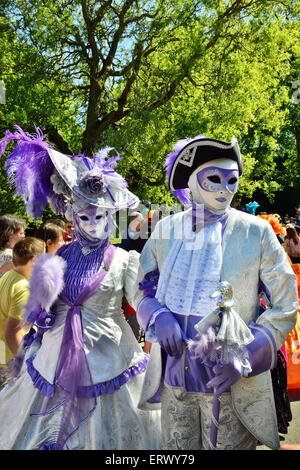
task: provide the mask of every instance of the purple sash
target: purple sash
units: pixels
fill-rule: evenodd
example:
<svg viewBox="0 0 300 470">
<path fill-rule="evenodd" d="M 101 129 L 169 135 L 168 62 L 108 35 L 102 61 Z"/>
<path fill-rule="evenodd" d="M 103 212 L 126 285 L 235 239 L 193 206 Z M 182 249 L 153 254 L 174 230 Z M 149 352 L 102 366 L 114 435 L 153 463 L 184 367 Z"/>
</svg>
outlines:
<svg viewBox="0 0 300 470">
<path fill-rule="evenodd" d="M 63 405 L 62 415 L 56 441 L 52 448 L 57 450 L 62 449 L 68 438 L 78 429 L 79 425 L 89 417 L 96 407 L 96 389 L 94 386 L 94 393 L 88 398 L 83 398 L 79 396 L 78 392 L 81 387 L 91 387 L 93 390 L 93 383 L 91 374 L 84 349 L 83 334 L 81 314 L 81 305 L 96 292 L 108 271 L 114 256 L 116 250 L 115 246 L 109 243 L 104 252 L 103 261 L 104 266 L 91 280 L 82 290 L 73 304 L 64 296 L 60 295 L 61 299 L 70 307 L 67 313 L 62 341 L 55 378 L 56 391 L 53 398 L 48 398 L 46 407 L 48 410 L 40 414 L 48 414 Z"/>
</svg>

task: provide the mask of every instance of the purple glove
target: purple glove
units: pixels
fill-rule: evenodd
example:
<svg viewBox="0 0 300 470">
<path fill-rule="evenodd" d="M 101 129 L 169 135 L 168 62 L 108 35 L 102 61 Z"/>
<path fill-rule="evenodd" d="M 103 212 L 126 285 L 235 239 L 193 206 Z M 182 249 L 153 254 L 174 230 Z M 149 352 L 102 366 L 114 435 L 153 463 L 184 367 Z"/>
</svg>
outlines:
<svg viewBox="0 0 300 470">
<path fill-rule="evenodd" d="M 165 311 L 160 313 L 155 320 L 155 334 L 160 345 L 165 350 L 168 355 L 173 356 L 178 356 L 182 355 L 183 351 L 183 343 L 186 338 L 177 321 L 174 317 L 171 312 Z"/>
<path fill-rule="evenodd" d="M 215 372 L 215 377 L 207 383 L 207 387 L 211 388 L 216 387 L 216 394 L 217 396 L 221 395 L 224 391 L 229 391 L 230 386 L 237 382 L 241 378 L 243 374 L 243 368 L 239 362 L 234 360 L 234 363 L 224 364 L 217 364 L 213 369 L 214 374 Z"/>
</svg>

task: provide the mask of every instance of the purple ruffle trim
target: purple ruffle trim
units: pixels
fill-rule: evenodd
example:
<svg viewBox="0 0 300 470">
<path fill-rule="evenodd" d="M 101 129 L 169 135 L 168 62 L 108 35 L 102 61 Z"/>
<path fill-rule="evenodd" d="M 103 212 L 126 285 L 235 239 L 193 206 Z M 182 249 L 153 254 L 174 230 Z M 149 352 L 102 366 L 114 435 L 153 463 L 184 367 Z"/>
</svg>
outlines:
<svg viewBox="0 0 300 470">
<path fill-rule="evenodd" d="M 43 395 L 45 396 L 52 397 L 54 394 L 54 385 L 50 383 L 37 371 L 33 365 L 34 356 L 32 356 L 26 360 L 27 368 L 27 370 L 32 380 L 34 387 L 38 388 Z"/>
<path fill-rule="evenodd" d="M 92 387 L 82 387 L 78 392 L 78 396 L 81 398 L 90 398 L 95 396 L 94 388 L 96 389 L 96 396 L 99 396 L 112 393 L 119 389 L 132 378 L 143 373 L 146 369 L 149 358 L 149 356 L 145 354 L 144 360 L 135 365 L 132 366 L 124 371 L 119 375 L 113 379 L 108 381 L 96 384 Z"/>
<path fill-rule="evenodd" d="M 54 443 L 45 443 L 37 450 L 56 450 L 56 444 Z"/>
<path fill-rule="evenodd" d="M 115 378 L 108 381 L 96 384 L 92 386 L 82 387 L 78 390 L 78 396 L 81 398 L 90 398 L 95 396 L 95 391 L 97 396 L 108 394 L 112 393 L 119 389 L 132 378 L 143 373 L 146 369 L 149 357 L 146 353 L 144 359 L 140 362 L 128 368 Z M 54 394 L 54 385 L 49 383 L 34 367 L 33 364 L 34 356 L 33 356 L 26 360 L 28 372 L 32 379 L 34 386 L 39 389 L 44 396 L 52 397 Z"/>
</svg>

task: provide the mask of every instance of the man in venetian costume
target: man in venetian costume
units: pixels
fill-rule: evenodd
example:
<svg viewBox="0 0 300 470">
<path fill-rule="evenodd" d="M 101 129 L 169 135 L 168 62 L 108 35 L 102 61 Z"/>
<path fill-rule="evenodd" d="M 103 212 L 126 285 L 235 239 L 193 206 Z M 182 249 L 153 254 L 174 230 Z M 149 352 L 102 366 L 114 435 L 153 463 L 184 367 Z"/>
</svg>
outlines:
<svg viewBox="0 0 300 470">
<path fill-rule="evenodd" d="M 182 203 L 187 204 L 192 194 L 192 207 L 160 221 L 145 246 L 140 258 L 139 283 L 140 292 L 136 297 L 137 318 L 146 333 L 146 338 L 153 343 L 139 406 L 143 409 L 161 409 L 163 448 L 171 450 L 223 449 L 242 450 L 254 450 L 258 442 L 274 449 L 279 448 L 279 442 L 270 371 L 276 364 L 277 351 L 283 344 L 289 332 L 295 325 L 298 304 L 296 279 L 281 247 L 270 225 L 263 220 L 230 207 L 231 201 L 237 190 L 239 177 L 243 174 L 243 165 L 238 143 L 234 137 L 230 143 L 202 136 L 177 142 L 166 162 L 169 187 Z M 233 305 L 236 313 L 231 317 L 227 317 L 229 335 L 224 345 L 230 349 L 230 335 L 242 346 L 232 349 L 225 362 L 217 355 L 196 354 L 198 341 L 199 350 L 214 344 L 220 322 L 204 334 L 199 325 L 209 319 L 218 306 L 216 294 L 223 283 L 230 286 L 232 297 L 228 305 Z M 267 288 L 271 296 L 271 307 L 261 313 L 259 295 L 261 284 Z M 219 402 L 220 411 L 217 422 L 213 414 L 215 396 Z M 212 443 L 212 425 L 215 429 L 216 441 Z M 209 334 L 216 334 L 211 340 Z"/>
<path fill-rule="evenodd" d="M 18 145 L 7 158 L 6 169 L 9 177 L 16 187 L 16 193 L 23 198 L 28 214 L 39 218 L 48 201 L 56 212 L 74 221 L 76 241 L 62 247 L 55 256 L 44 254 L 37 261 L 30 280 L 30 297 L 25 309 L 24 320 L 29 329 L 12 367 L 12 378 L 0 394 L 0 448 L 23 450 L 44 449 L 48 450 L 65 449 L 101 450 L 158 449 L 160 423 L 158 413 L 150 414 L 137 408 L 144 373 L 148 358 L 142 351 L 122 313 L 121 306 L 123 294 L 132 304 L 137 273 L 139 255 L 136 251 L 127 252 L 110 244 L 108 237 L 113 226 L 113 214 L 122 208 L 134 208 L 138 203 L 138 198 L 127 189 L 126 181 L 114 170 L 120 157 L 114 150 L 108 148 L 101 150 L 91 159 L 83 155 L 67 156 L 54 150 L 38 129 L 34 137 L 18 127 L 15 133 L 7 131 L 0 144 L 0 151 L 4 153 L 7 143 L 16 140 Z"/>
</svg>

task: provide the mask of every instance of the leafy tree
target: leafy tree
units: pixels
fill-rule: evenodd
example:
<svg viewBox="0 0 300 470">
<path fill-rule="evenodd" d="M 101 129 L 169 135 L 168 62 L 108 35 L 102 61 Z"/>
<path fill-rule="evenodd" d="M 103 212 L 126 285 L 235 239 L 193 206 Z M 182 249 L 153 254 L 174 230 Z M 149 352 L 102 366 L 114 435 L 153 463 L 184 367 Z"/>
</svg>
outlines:
<svg viewBox="0 0 300 470">
<path fill-rule="evenodd" d="M 293 184 L 299 173 L 299 157 L 295 151 L 295 131 L 291 130 L 291 110 L 294 114 L 300 109 L 291 102 L 291 76 L 296 74 L 293 59 L 299 47 L 295 41 L 295 37 L 298 27 L 292 18 L 288 24 L 285 15 L 276 12 L 273 18 L 269 16 L 255 20 L 242 22 L 237 20 L 232 25 L 230 29 L 234 38 L 228 37 L 221 38 L 211 53 L 204 56 L 191 71 L 190 76 L 181 82 L 179 91 L 166 105 L 149 114 L 126 119 L 118 127 L 118 139 L 124 134 L 122 145 L 128 153 L 123 170 L 131 184 L 141 188 L 140 180 L 147 180 L 148 186 L 144 189 L 156 200 L 164 201 L 166 194 L 161 189 L 157 193 L 157 187 L 163 179 L 162 167 L 165 156 L 171 150 L 171 146 L 177 139 L 204 133 L 208 136 L 228 140 L 234 134 L 238 137 L 244 159 L 245 175 L 241 180 L 239 190 L 236 199 L 238 203 L 247 202 L 259 190 L 272 200 L 277 191 Z M 285 160 L 285 172 L 278 172 L 278 159 L 282 152 L 282 146 L 288 142 L 291 150 Z M 165 56 L 161 62 L 168 60 Z"/>
<path fill-rule="evenodd" d="M 290 106 L 290 76 L 297 73 L 292 62 L 298 53 L 296 45 L 298 6 L 293 0 L 263 2 L 256 0 L 150 0 L 102 0 L 49 1 L 1 0 L 0 45 L 3 54 L 0 60 L 0 78 L 5 82 L 7 91 L 7 104 L 0 107 L 0 132 L 17 122 L 30 132 L 37 123 L 58 149 L 66 153 L 84 152 L 90 155 L 102 145 L 114 145 L 122 154 L 121 170 L 127 178 L 131 188 L 142 198 L 160 202 L 173 202 L 164 182 L 163 161 L 177 139 L 204 133 L 211 137 L 230 139 L 234 133 L 240 141 L 245 163 L 245 176 L 241 182 L 237 200 L 252 196 L 255 190 L 263 189 L 269 198 L 279 189 L 288 184 L 283 174 L 278 175 L 276 159 L 284 142 L 289 141 L 289 162 L 288 167 L 291 174 L 297 165 L 293 147 L 295 139 L 289 128 L 294 110 Z M 286 129 L 285 141 L 281 141 L 282 129 Z"/>
</svg>

